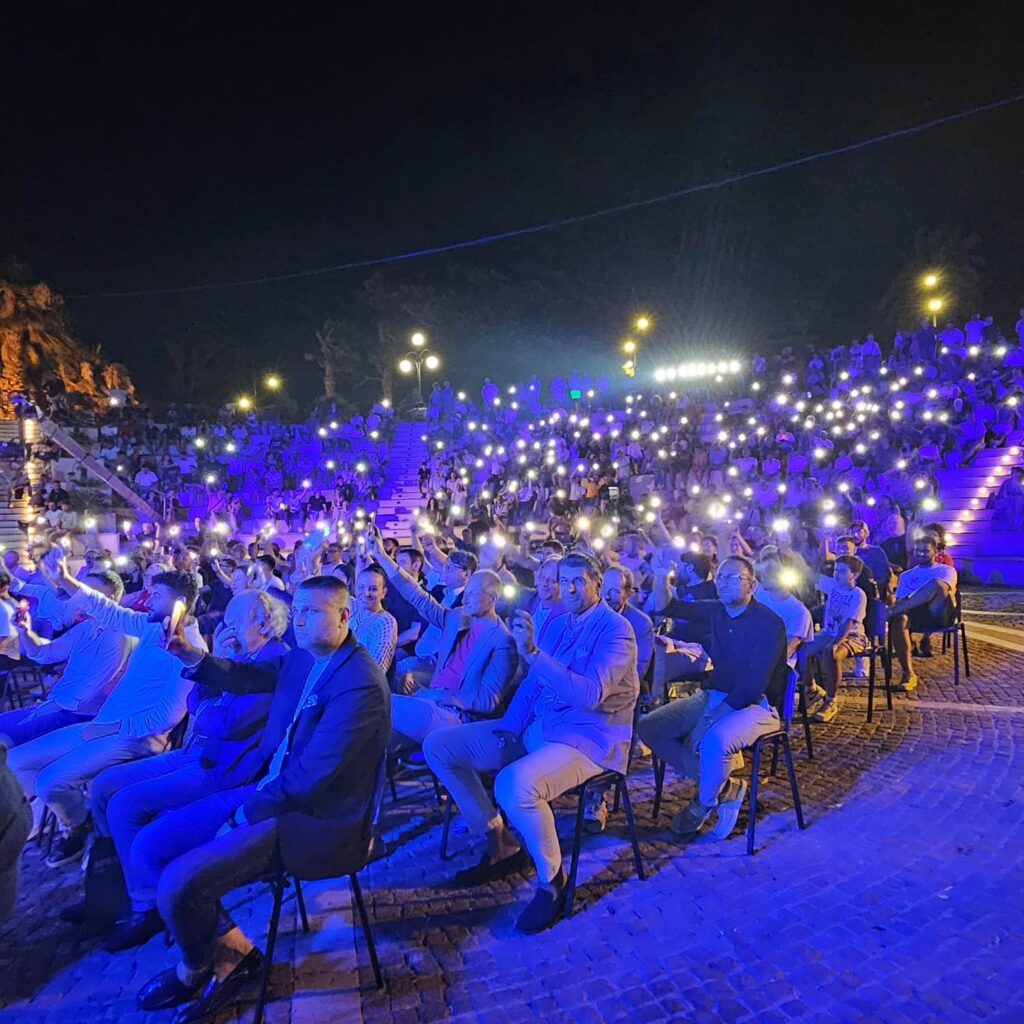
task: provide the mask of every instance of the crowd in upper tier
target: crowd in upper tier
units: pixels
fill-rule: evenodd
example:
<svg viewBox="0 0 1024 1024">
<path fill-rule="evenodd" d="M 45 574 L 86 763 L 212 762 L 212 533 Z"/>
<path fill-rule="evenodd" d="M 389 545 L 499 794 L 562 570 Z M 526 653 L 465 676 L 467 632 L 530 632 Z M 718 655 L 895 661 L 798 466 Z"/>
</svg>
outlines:
<svg viewBox="0 0 1024 1024">
<path fill-rule="evenodd" d="M 283 867 L 304 879 L 358 871 L 378 842 L 383 778 L 394 765 L 430 769 L 486 846 L 479 862 L 454 873 L 457 886 L 480 886 L 532 868 L 539 883 L 517 926 L 530 935 L 556 923 L 571 892 L 550 804 L 605 771 L 625 773 L 633 760 L 651 751 L 694 786 L 670 828 L 679 840 L 733 834 L 747 795 L 741 753 L 789 719 L 798 692 L 811 719 L 827 725 L 840 713 L 847 672 L 859 675 L 876 642 L 891 639 L 897 690 L 916 688 L 915 658 L 932 656 L 927 638 L 959 621 L 959 577 L 934 513 L 942 499 L 934 474 L 1017 432 L 1023 353 L 978 319 L 938 333 L 926 324 L 884 354 L 873 340 L 798 359 L 791 349 L 735 372 L 731 360 L 675 369 L 656 392 L 614 397 L 584 379 L 506 388 L 485 382 L 479 405 L 444 385 L 430 395 L 423 435 L 430 454 L 418 471 L 423 501 L 407 538 L 385 537 L 374 518 L 375 493 L 417 467 L 386 465 L 394 421 L 383 402 L 365 422 L 313 419 L 298 428 L 247 419 L 184 427 L 121 419 L 98 453 L 144 490 L 172 489 L 171 473 L 198 475 L 217 499 L 190 523 L 171 502 L 166 520 L 122 525 L 120 551 L 97 549 L 95 526 L 50 516 L 74 497 L 49 481 L 28 565 L 10 551 L 0 572 L 0 671 L 5 679 L 0 784 L 10 835 L 24 839 L 52 812 L 59 832 L 46 861 L 55 869 L 82 858 L 114 867 L 117 896 L 65 908 L 65 919 L 104 931 L 110 952 L 139 945 L 166 928 L 177 944 L 178 962 L 139 991 L 142 1009 L 176 1008 L 181 1024 L 220 1011 L 260 976 L 263 958 L 222 905 L 229 891 Z M 586 828 L 600 832 L 611 814 L 608 788 L 595 784 L 585 807 Z M 1020 512 L 1005 484 L 991 499 L 1010 520 Z M 18 675 L 33 665 L 44 681 Z"/>
</svg>

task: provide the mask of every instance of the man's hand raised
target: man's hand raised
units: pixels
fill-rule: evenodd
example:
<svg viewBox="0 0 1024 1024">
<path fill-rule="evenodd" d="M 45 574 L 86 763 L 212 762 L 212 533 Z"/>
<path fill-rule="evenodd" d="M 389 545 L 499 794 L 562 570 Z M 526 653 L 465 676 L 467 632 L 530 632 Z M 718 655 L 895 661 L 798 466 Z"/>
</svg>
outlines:
<svg viewBox="0 0 1024 1024">
<path fill-rule="evenodd" d="M 184 619 L 178 622 L 173 633 L 168 633 L 172 622 L 169 617 L 164 619 L 165 640 L 164 645 L 166 650 L 189 667 L 194 667 L 200 662 L 206 653 L 203 649 L 192 644 L 185 634 Z"/>
</svg>

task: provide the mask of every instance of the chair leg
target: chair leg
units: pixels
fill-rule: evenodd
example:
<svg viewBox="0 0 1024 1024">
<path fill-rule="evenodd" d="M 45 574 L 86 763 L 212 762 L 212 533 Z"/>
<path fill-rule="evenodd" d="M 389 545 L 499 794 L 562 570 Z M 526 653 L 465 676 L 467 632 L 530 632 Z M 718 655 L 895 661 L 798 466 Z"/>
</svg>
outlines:
<svg viewBox="0 0 1024 1024">
<path fill-rule="evenodd" d="M 636 826 L 628 790 L 628 784 L 624 776 L 618 784 L 622 793 L 622 803 L 626 817 L 631 840 L 638 879 L 645 880 L 645 874 Z"/>
<path fill-rule="evenodd" d="M 812 731 L 810 727 L 810 721 L 807 713 L 806 694 L 805 686 L 799 685 L 798 690 L 799 709 L 801 713 L 803 728 L 805 737 L 806 751 L 808 760 L 813 760 L 813 750 Z"/>
<path fill-rule="evenodd" d="M 435 800 L 439 808 L 443 806 L 444 802 L 442 796 L 439 781 L 436 775 L 431 771 L 431 776 Z"/>
<path fill-rule="evenodd" d="M 660 813 L 666 767 L 666 761 L 654 755 L 652 758 L 652 766 L 654 770 L 655 780 L 655 790 L 653 807 L 652 812 L 652 820 L 656 821 Z"/>
<path fill-rule="evenodd" d="M 794 803 L 795 812 L 800 829 L 805 829 L 806 825 L 804 820 L 793 756 L 787 735 L 783 736 L 782 741 L 785 760 L 790 783 L 791 792 Z"/>
<path fill-rule="evenodd" d="M 960 684 L 960 647 L 955 631 L 953 637 L 953 643 L 954 683 L 957 688 Z M 948 637 L 948 634 L 944 634 L 944 637 Z"/>
<path fill-rule="evenodd" d="M 454 801 L 449 797 L 445 806 L 441 842 L 440 856 L 443 862 L 450 859 L 448 847 L 452 822 L 453 808 Z"/>
<path fill-rule="evenodd" d="M 294 886 L 296 900 L 299 911 L 302 928 L 305 933 L 309 933 L 311 929 L 309 923 L 303 894 L 300 881 L 298 877 L 293 877 L 292 881 Z"/>
<path fill-rule="evenodd" d="M 620 803 L 620 789 L 618 783 L 614 790 L 612 813 L 616 813 L 619 811 Z"/>
<path fill-rule="evenodd" d="M 770 774 L 773 778 L 777 772 L 779 744 L 777 737 L 773 742 L 772 747 L 772 754 L 770 766 Z"/>
<path fill-rule="evenodd" d="M 367 944 L 376 986 L 378 990 L 384 987 L 383 978 L 378 958 L 371 926 L 367 913 L 357 875 L 353 873 L 349 877 L 350 884 L 354 900 L 356 904 L 360 919 L 362 928 Z"/>
<path fill-rule="evenodd" d="M 963 655 L 964 668 L 965 674 L 968 679 L 971 677 L 966 626 L 964 622 L 960 622 L 959 628 L 961 639 Z"/>
<path fill-rule="evenodd" d="M 886 691 L 886 695 L 887 709 L 892 712 L 893 708 L 892 671 L 892 649 L 891 642 L 886 653 L 883 665 L 884 669 L 884 679 Z"/>
<path fill-rule="evenodd" d="M 749 817 L 747 832 L 747 855 L 753 855 L 755 848 L 755 833 L 759 783 L 761 745 L 759 739 L 753 746 L 752 759 L 752 774 L 750 790 Z"/>
<path fill-rule="evenodd" d="M 872 722 L 873 717 L 874 695 L 876 676 L 876 659 L 875 648 L 872 647 L 869 657 L 868 690 L 867 722 Z"/>
<path fill-rule="evenodd" d="M 579 794 L 574 833 L 569 875 L 565 900 L 564 918 L 571 918 L 575 899 L 576 883 L 580 854 L 581 840 L 584 828 L 584 819 L 586 796 L 586 783 L 579 790 Z"/>
<path fill-rule="evenodd" d="M 285 877 L 283 873 L 275 881 L 273 887 L 274 896 L 263 967 L 258 998 L 253 1020 L 253 1024 L 262 1024 L 263 1017 L 277 936 L 281 908 L 285 884 Z"/>
<path fill-rule="evenodd" d="M 398 798 L 395 776 L 395 760 L 393 754 L 389 753 L 386 756 L 386 774 L 393 802 L 397 802 Z"/>
</svg>

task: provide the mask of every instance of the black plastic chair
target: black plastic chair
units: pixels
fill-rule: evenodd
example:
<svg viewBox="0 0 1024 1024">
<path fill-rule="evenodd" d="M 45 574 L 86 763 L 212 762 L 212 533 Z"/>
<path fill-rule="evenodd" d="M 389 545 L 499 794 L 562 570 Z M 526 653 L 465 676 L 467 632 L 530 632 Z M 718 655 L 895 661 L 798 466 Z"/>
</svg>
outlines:
<svg viewBox="0 0 1024 1024">
<path fill-rule="evenodd" d="M 921 635 L 942 635 L 942 653 L 946 653 L 951 643 L 953 652 L 954 682 L 956 686 L 960 686 L 960 658 L 962 650 L 964 673 L 969 680 L 971 676 L 966 628 L 963 618 L 961 596 L 958 589 L 955 598 L 955 611 L 954 620 L 949 626 L 924 631 L 910 630 L 911 635 L 917 633 Z M 890 629 L 888 637 L 887 651 L 890 662 L 893 656 L 892 633 Z"/>
<path fill-rule="evenodd" d="M 871 722 L 873 718 L 875 689 L 877 676 L 876 659 L 881 657 L 883 665 L 887 710 L 893 710 L 892 672 L 892 653 L 888 638 L 887 621 L 886 617 L 887 607 L 881 600 L 869 599 L 865 621 L 865 625 L 869 640 L 869 648 L 861 655 L 869 658 L 867 721 Z"/>
<path fill-rule="evenodd" d="M 752 775 L 749 790 L 749 815 L 747 831 L 747 854 L 752 856 L 755 851 L 755 835 L 758 800 L 761 751 L 765 744 L 772 743 L 772 760 L 770 774 L 774 777 L 777 771 L 778 751 L 782 748 L 798 826 L 802 830 L 807 827 L 804 819 L 789 734 L 792 712 L 798 691 L 798 673 L 791 669 L 782 705 L 779 709 L 780 721 L 779 728 L 761 736 L 742 751 L 752 755 Z M 652 819 L 656 821 L 660 813 L 666 766 L 666 762 L 660 758 L 654 758 L 655 792 Z"/>
<path fill-rule="evenodd" d="M 283 870 L 262 877 L 261 881 L 269 882 L 272 888 L 273 900 L 259 993 L 252 1024 L 262 1024 L 282 905 L 289 882 L 293 886 L 303 931 L 309 934 L 310 928 L 300 879 Z M 367 946 L 376 988 L 382 989 L 384 984 L 371 925 L 357 874 L 368 864 L 373 841 L 371 837 L 368 841 L 365 853 L 346 875 L 358 913 L 362 930 Z M 384 760 L 379 767 L 375 798 L 368 815 L 369 821 L 365 823 L 366 835 L 373 837 L 373 823 L 377 820 L 386 776 Z"/>
</svg>

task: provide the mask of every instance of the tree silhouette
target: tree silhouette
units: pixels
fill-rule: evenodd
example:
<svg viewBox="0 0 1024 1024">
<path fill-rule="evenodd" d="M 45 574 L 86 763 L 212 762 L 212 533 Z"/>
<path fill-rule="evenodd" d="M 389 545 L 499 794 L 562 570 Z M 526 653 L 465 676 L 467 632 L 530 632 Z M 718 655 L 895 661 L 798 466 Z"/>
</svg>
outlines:
<svg viewBox="0 0 1024 1024">
<path fill-rule="evenodd" d="M 930 315 L 926 303 L 930 297 L 942 298 L 944 305 L 938 316 L 940 320 L 954 316 L 961 320 L 976 311 L 981 298 L 981 273 L 986 263 L 980 252 L 981 240 L 977 235 L 946 228 L 920 229 L 914 237 L 911 249 L 903 255 L 901 269 L 878 305 L 888 325 L 893 330 L 915 327 L 923 317 Z M 935 273 L 939 279 L 934 289 L 923 288 L 922 277 L 929 273 Z"/>
</svg>

